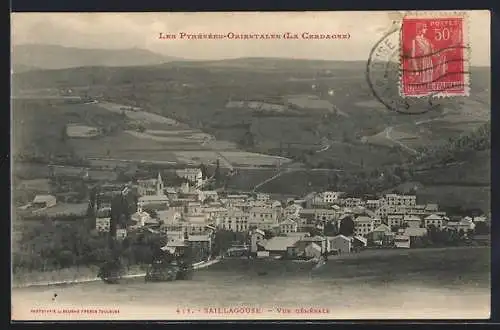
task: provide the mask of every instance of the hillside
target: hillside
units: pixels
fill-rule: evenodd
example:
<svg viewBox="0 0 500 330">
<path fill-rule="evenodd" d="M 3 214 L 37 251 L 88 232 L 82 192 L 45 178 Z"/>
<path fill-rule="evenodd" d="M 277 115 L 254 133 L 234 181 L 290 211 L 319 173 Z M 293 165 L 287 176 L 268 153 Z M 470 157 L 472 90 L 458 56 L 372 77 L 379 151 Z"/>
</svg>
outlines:
<svg viewBox="0 0 500 330">
<path fill-rule="evenodd" d="M 50 69 L 58 69 L 89 66 L 129 66 L 156 65 L 179 59 L 165 56 L 146 50 L 136 48 L 115 50 L 107 49 L 88 49 L 58 46 L 59 45 L 46 45 L 31 44 L 27 45 L 19 45 L 14 47 L 11 55 L 14 71 L 21 72 L 27 68 Z"/>
<path fill-rule="evenodd" d="M 416 188 L 418 197 L 424 202 L 439 202 L 444 208 L 473 209 L 480 209 L 484 212 L 489 212 L 491 205 L 491 123 L 487 122 L 473 131 L 450 140 L 442 144 L 438 144 L 424 148 L 425 155 L 415 160 L 410 165 L 414 169 L 411 183 L 401 185 L 395 189 L 403 192 Z"/>
<path fill-rule="evenodd" d="M 14 90 L 37 90 L 42 93 L 47 93 L 46 89 L 71 88 L 74 92 L 113 102 L 138 106 L 149 112 L 157 113 L 212 135 L 218 140 L 228 141 L 247 151 L 291 158 L 307 167 L 339 170 L 342 174 L 337 176 L 331 171 L 288 173 L 261 187 L 263 191 L 279 193 L 300 193 L 336 186 L 341 190 L 355 187 L 358 192 L 369 190 L 379 192 L 412 180 L 418 181 L 429 189 L 428 200 L 439 200 L 444 188 L 454 193 L 460 191 L 457 185 L 466 186 L 472 199 L 478 196 L 477 189 L 488 191 L 489 176 L 484 166 L 489 166 L 487 150 L 479 154 L 474 146 L 455 155 L 453 150 L 470 144 L 463 141 L 452 147 L 449 142 L 476 130 L 490 119 L 490 69 L 485 67 L 472 67 L 471 97 L 439 99 L 434 110 L 416 115 L 409 115 L 388 110 L 376 100 L 366 80 L 364 62 L 317 61 L 281 59 L 245 58 L 218 61 L 180 62 L 176 61 L 152 66 L 114 67 L 84 67 L 69 69 L 24 72 L 13 76 Z M 243 102 L 244 106 L 228 107 L 229 101 L 246 101 L 278 100 L 292 100 L 299 106 L 290 111 L 290 104 L 278 113 L 262 113 L 249 106 L 250 102 Z M 242 189 L 251 189 L 266 178 L 258 176 L 234 184 Z M 408 175 L 409 169 L 394 171 L 399 165 L 411 168 L 416 176 L 412 178 Z M 450 205 L 464 203 L 458 195 L 450 197 Z M 332 106 L 323 109 L 315 108 L 317 100 Z M 389 178 L 379 182 L 380 171 L 386 170 Z M 422 154 L 428 155 L 417 163 L 415 157 Z M 475 168 L 485 169 L 480 174 Z"/>
</svg>

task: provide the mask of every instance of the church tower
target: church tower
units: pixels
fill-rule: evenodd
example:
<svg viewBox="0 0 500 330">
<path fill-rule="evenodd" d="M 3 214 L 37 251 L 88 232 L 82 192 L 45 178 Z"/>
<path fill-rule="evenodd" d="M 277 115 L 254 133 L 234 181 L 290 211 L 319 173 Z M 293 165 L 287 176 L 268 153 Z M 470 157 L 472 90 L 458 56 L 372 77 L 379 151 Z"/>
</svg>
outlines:
<svg viewBox="0 0 500 330">
<path fill-rule="evenodd" d="M 156 191 L 158 197 L 164 195 L 164 184 L 162 180 L 161 174 L 162 173 L 158 172 L 158 176 L 156 186 L 157 193 Z"/>
</svg>

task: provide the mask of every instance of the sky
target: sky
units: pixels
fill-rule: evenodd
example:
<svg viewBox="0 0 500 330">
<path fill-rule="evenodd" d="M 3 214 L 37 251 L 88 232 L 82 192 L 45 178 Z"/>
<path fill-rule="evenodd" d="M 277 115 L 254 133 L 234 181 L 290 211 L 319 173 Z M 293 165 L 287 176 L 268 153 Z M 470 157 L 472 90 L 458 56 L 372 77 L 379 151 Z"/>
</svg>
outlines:
<svg viewBox="0 0 500 330">
<path fill-rule="evenodd" d="M 50 44 L 70 47 L 123 49 L 136 47 L 171 56 L 197 60 L 245 57 L 277 57 L 334 60 L 367 60 L 370 50 L 390 27 L 393 20 L 401 17 L 401 12 L 328 12 L 234 13 L 12 13 L 11 18 L 12 44 Z M 160 32 L 165 34 L 194 33 L 271 33 L 282 34 L 286 32 L 301 34 L 305 32 L 320 34 L 349 34 L 349 39 L 337 40 L 193 40 L 173 40 L 159 39 Z M 470 65 L 490 66 L 490 11 L 468 11 L 468 31 L 471 48 Z"/>
</svg>

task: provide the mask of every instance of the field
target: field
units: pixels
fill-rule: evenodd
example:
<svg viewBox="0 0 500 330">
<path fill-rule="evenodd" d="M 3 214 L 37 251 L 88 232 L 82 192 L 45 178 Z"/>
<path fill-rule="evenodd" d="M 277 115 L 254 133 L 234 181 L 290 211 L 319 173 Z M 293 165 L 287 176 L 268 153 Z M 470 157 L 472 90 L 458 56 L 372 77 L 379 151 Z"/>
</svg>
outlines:
<svg viewBox="0 0 500 330">
<path fill-rule="evenodd" d="M 368 172 L 386 165 L 404 163 L 419 147 L 440 144 L 469 131 L 490 118 L 490 68 L 471 68 L 474 79 L 470 97 L 440 99 L 435 109 L 418 115 L 408 115 L 389 110 L 376 101 L 365 79 L 365 62 L 301 61 L 273 59 L 241 59 L 232 61 L 179 62 L 150 67 L 104 68 L 88 68 L 21 73 L 13 78 L 13 85 L 25 89 L 42 89 L 60 85 L 62 80 L 75 91 L 84 92 L 99 99 L 99 103 L 87 105 L 100 114 L 107 111 L 119 123 L 141 125 L 140 129 L 122 127 L 102 137 L 85 141 L 72 139 L 66 144 L 58 140 L 58 126 L 53 123 L 49 130 L 42 130 L 40 124 L 22 137 L 15 131 L 15 141 L 36 141 L 39 148 L 57 151 L 72 150 L 83 156 L 105 158 L 196 163 L 202 162 L 212 164 L 219 158 L 223 167 L 237 166 L 276 165 L 278 157 L 284 157 L 312 168 L 320 167 L 348 171 L 361 169 Z M 261 187 L 265 191 L 280 193 L 287 192 L 301 194 L 328 186 L 328 172 L 312 172 L 300 171 L 288 173 Z M 302 102 L 293 115 L 285 113 L 261 115 L 249 108 L 226 108 L 230 100 L 256 100 L 283 99 L 287 96 L 297 96 Z M 441 188 L 431 188 L 430 181 L 446 177 L 446 172 L 421 172 L 417 179 L 429 192 L 422 195 L 429 199 L 438 198 L 442 192 L 457 204 L 462 204 L 459 194 L 452 195 L 442 189 L 460 191 L 456 181 L 469 176 L 470 170 L 458 172 L 453 183 L 440 183 Z M 230 180 L 230 184 L 248 190 L 269 177 L 264 170 L 243 178 L 247 171 Z M 56 109 L 61 116 L 52 116 L 54 121 L 68 122 L 67 107 L 52 106 L 48 109 L 38 108 L 39 115 L 45 122 Z M 75 118 L 78 124 L 100 127 L 87 116 Z M 335 111 L 316 108 L 316 102 L 332 105 Z M 477 185 L 477 181 L 469 180 L 464 186 Z M 133 110 L 119 104 L 134 104 Z M 472 196 L 472 192 L 464 192 L 464 196 Z"/>
<path fill-rule="evenodd" d="M 419 201 L 433 203 L 439 203 L 440 207 L 445 208 L 455 208 L 460 207 L 464 209 L 479 209 L 487 213 L 491 208 L 491 187 L 486 186 L 482 187 L 459 185 L 428 185 L 430 186 L 425 186 L 417 191 L 417 198 Z"/>
<path fill-rule="evenodd" d="M 103 128 L 119 127 L 125 125 L 121 116 L 102 109 L 92 104 L 67 104 L 63 102 L 49 102 L 37 100 L 30 101 L 24 100 L 14 100 L 12 106 L 12 130 L 13 152 L 15 156 L 26 153 L 50 155 L 62 155 L 70 153 L 73 151 L 70 144 L 63 138 L 63 133 L 66 129 L 66 125 L 72 123 L 89 126 Z"/>
<path fill-rule="evenodd" d="M 77 216 L 81 216 L 87 214 L 88 203 L 69 204 L 65 203 L 59 203 L 54 206 L 46 209 L 41 210 L 36 212 L 36 215 L 40 216 L 45 215 L 50 217 L 73 216 L 73 215 Z"/>
<path fill-rule="evenodd" d="M 234 165 L 271 165 L 276 163 L 276 157 L 255 153 L 244 152 L 237 149 L 235 144 L 225 141 L 216 141 L 212 135 L 191 128 L 172 119 L 138 110 L 122 110 L 131 108 L 108 102 L 76 105 L 58 104 L 49 104 L 37 102 L 16 101 L 17 107 L 14 108 L 14 149 L 31 150 L 36 153 L 47 154 L 73 153 L 83 158 L 108 158 L 143 161 L 180 162 L 195 164 L 200 162 L 211 163 L 222 157 Z M 75 135 L 82 136 L 86 127 L 83 123 L 92 123 L 100 128 L 118 127 L 104 135 L 90 139 L 72 139 Z M 126 129 L 138 122 L 144 127 L 143 131 Z M 68 123 L 73 123 L 66 132 L 69 137 L 66 141 L 61 136 Z M 42 130 L 39 124 L 41 120 L 47 121 L 46 130 Z M 222 154 L 210 150 L 221 150 Z M 280 158 L 283 163 L 289 160 Z"/>
<path fill-rule="evenodd" d="M 138 121 L 163 123 L 174 126 L 181 122 L 214 136 L 219 140 L 238 144 L 248 131 L 253 135 L 255 144 L 243 146 L 246 151 L 289 157 L 300 158 L 326 138 L 334 142 L 351 143 L 382 132 L 388 127 L 395 126 L 393 140 L 409 144 L 412 148 L 445 140 L 458 133 L 453 128 L 461 130 L 466 127 L 459 121 L 485 121 L 489 116 L 489 71 L 483 68 L 473 68 L 474 81 L 470 99 L 442 99 L 437 110 L 416 116 L 411 116 L 389 111 L 375 101 L 364 75 L 365 62 L 301 61 L 273 59 L 241 59 L 237 60 L 201 62 L 177 62 L 154 67 L 139 67 L 74 70 L 63 70 L 45 73 L 42 81 L 39 73 L 23 73 L 15 78 L 16 85 L 33 88 L 47 87 L 64 77 L 72 87 L 89 85 L 88 76 L 93 76 L 92 87 L 87 93 L 98 95 L 105 94 L 107 100 L 113 100 L 117 103 L 134 104 L 151 114 L 147 115 L 140 111 L 126 111 L 127 115 Z M 229 109 L 225 107 L 229 100 L 253 100 L 282 99 L 292 95 L 300 104 L 301 117 L 284 115 L 260 117 L 253 109 L 233 108 Z M 366 167 L 378 167 L 381 159 L 390 158 L 393 151 L 386 146 L 399 148 L 400 144 L 380 139 L 381 143 L 362 147 L 366 153 L 362 164 Z M 331 158 L 349 158 L 348 150 L 332 148 L 321 153 L 309 155 L 307 160 L 314 164 L 327 161 Z M 413 130 L 416 122 L 427 120 L 443 116 L 447 128 L 436 123 L 436 129 L 430 128 L 423 132 Z M 105 101 L 104 106 L 117 113 L 122 112 L 122 107 Z M 408 135 L 417 135 L 419 139 L 403 140 Z M 168 118 L 160 120 L 153 114 L 159 114 Z M 409 153 L 407 149 L 399 157 L 406 157 Z M 375 148 L 377 152 L 371 152 L 369 148 Z"/>
<path fill-rule="evenodd" d="M 68 124 L 66 128 L 66 134 L 67 134 L 69 138 L 84 138 L 95 137 L 99 135 L 99 131 L 97 128 L 89 126 L 84 125 L 72 124 Z"/>
<path fill-rule="evenodd" d="M 453 247 L 451 248 L 395 249 L 366 250 L 362 252 L 329 257 L 327 264 L 312 272 L 311 277 L 318 280 L 325 279 L 349 280 L 358 283 L 369 281 L 372 285 L 387 283 L 404 283 L 408 285 L 428 285 L 452 287 L 458 285 L 471 285 L 489 289 L 490 285 L 490 247 Z M 248 277 L 254 277 L 256 273 L 251 270 L 266 270 L 267 274 L 266 278 L 270 281 L 277 277 L 294 275 L 295 272 L 308 272 L 307 267 L 303 267 L 290 261 L 269 261 L 232 259 L 221 262 L 202 272 L 246 272 Z"/>
</svg>

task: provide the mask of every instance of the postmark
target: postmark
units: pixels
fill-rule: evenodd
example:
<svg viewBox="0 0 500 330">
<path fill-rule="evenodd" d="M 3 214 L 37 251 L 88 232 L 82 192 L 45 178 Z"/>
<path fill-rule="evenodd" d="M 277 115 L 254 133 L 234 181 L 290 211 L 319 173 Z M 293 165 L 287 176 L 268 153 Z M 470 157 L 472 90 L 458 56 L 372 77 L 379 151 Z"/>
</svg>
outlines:
<svg viewBox="0 0 500 330">
<path fill-rule="evenodd" d="M 401 50 L 401 67 L 400 94 L 405 97 L 436 96 L 468 96 L 468 90 L 468 46 L 466 25 L 466 18 L 460 15 L 448 16 L 438 14 L 434 16 L 405 16 L 402 21 L 400 46 Z"/>
<path fill-rule="evenodd" d="M 412 56 L 403 40 L 403 36 L 412 36 L 404 33 L 406 20 L 417 19 L 431 20 L 425 23 L 434 26 L 439 26 L 439 37 L 436 30 L 436 38 L 443 38 L 443 32 L 447 40 L 452 36 L 443 30 L 446 19 L 452 18 L 452 23 L 461 27 L 461 32 L 466 31 L 466 20 L 463 16 L 456 14 L 452 16 L 444 14 L 441 19 L 432 20 L 433 16 L 421 14 L 417 16 L 405 13 L 394 18 L 392 26 L 377 42 L 371 49 L 366 67 L 366 79 L 374 97 L 388 109 L 392 111 L 408 114 L 418 114 L 431 111 L 438 111 L 449 104 L 453 103 L 452 97 L 468 96 L 470 79 L 469 74 L 469 52 L 470 48 L 464 33 L 460 36 L 454 36 L 455 40 L 460 37 L 460 47 L 450 41 L 436 45 L 440 47 L 435 54 L 445 54 L 447 57 L 443 63 L 439 62 L 443 71 L 436 71 L 431 78 L 439 78 L 432 84 L 419 84 L 415 77 L 419 77 L 423 74 L 421 69 L 412 69 L 413 62 L 411 60 L 417 59 L 417 65 L 422 65 L 418 60 L 423 57 Z M 409 32 L 416 24 L 406 26 Z M 431 70 L 423 70 L 428 73 Z"/>
</svg>

